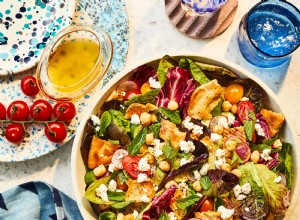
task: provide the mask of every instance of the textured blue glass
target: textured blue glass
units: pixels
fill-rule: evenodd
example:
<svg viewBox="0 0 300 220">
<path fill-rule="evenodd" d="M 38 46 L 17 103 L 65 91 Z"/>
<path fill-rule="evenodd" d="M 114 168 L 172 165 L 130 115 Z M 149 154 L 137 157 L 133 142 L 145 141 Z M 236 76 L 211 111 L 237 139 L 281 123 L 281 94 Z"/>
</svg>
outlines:
<svg viewBox="0 0 300 220">
<path fill-rule="evenodd" d="M 249 62 L 259 67 L 269 68 L 275 67 L 284 63 L 290 59 L 292 52 L 298 48 L 300 44 L 300 12 L 294 5 L 282 0 L 270 0 L 266 1 L 263 1 L 253 7 L 242 19 L 239 26 L 238 41 L 240 51 L 245 59 Z"/>
<path fill-rule="evenodd" d="M 210 13 L 218 10 L 228 1 L 226 0 L 181 0 L 181 3 L 189 9 L 197 13 Z"/>
</svg>

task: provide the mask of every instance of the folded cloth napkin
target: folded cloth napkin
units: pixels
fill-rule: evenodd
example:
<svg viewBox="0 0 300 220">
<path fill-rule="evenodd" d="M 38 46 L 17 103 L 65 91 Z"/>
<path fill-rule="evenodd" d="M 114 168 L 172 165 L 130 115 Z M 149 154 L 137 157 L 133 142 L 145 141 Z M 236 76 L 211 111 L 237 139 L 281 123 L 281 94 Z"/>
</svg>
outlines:
<svg viewBox="0 0 300 220">
<path fill-rule="evenodd" d="M 32 181 L 15 187 L 4 192 L 0 194 L 0 220 L 34 220 L 38 219 L 45 220 L 74 220 L 83 220 L 77 205 L 75 201 L 57 189 L 50 185 L 46 183 L 37 181 Z"/>
</svg>

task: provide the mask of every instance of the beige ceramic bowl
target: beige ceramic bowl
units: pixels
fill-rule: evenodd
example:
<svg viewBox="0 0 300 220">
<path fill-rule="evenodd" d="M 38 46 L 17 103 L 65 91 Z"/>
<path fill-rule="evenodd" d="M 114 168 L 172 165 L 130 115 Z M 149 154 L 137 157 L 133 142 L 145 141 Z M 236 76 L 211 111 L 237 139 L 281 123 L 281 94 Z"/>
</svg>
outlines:
<svg viewBox="0 0 300 220">
<path fill-rule="evenodd" d="M 90 109 L 82 120 L 80 126 L 77 130 L 73 145 L 71 165 L 72 169 L 72 179 L 76 200 L 82 215 L 84 219 L 98 219 L 91 207 L 89 202 L 84 198 L 85 188 L 85 184 L 84 177 L 86 170 L 81 156 L 80 147 L 83 136 L 83 131 L 86 123 L 92 114 L 96 114 L 102 105 L 111 93 L 120 83 L 130 78 L 132 70 L 139 66 L 139 65 L 126 68 L 123 72 L 114 77 L 103 89 L 94 100 L 95 104 L 94 108 Z M 296 135 L 284 110 L 284 106 L 282 106 L 273 91 L 260 80 L 249 72 L 235 64 L 224 60 L 215 60 L 195 55 L 197 54 L 191 55 L 184 54 L 173 56 L 174 58 L 187 57 L 195 61 L 222 66 L 230 70 L 240 77 L 243 78 L 250 78 L 257 82 L 265 90 L 269 97 L 270 102 L 266 105 L 274 111 L 283 113 L 287 119 L 280 135 L 287 141 L 291 143 L 293 147 L 294 175 L 294 180 L 292 192 L 292 201 L 285 218 L 286 220 L 294 219 L 298 219 L 297 210 L 296 211 L 300 189 L 300 181 L 298 173 L 299 169 L 299 160 L 300 156 L 298 148 L 299 148 Z M 147 62 L 142 62 L 140 65 L 147 63 L 156 68 L 161 57 Z"/>
</svg>

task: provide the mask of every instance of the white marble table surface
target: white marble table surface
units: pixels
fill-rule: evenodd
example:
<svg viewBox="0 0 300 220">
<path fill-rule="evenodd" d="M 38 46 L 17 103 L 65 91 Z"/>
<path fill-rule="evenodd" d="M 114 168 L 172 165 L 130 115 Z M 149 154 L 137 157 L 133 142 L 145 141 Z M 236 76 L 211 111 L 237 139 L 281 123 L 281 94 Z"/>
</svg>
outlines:
<svg viewBox="0 0 300 220">
<path fill-rule="evenodd" d="M 298 141 L 300 141 L 300 121 L 298 118 L 300 114 L 300 105 L 299 101 L 300 93 L 300 49 L 293 54 L 289 67 L 281 67 L 269 70 L 258 68 L 246 62 L 239 52 L 237 42 L 237 31 L 239 22 L 244 14 L 255 4 L 259 1 L 255 0 L 240 0 L 237 12 L 233 22 L 229 28 L 221 35 L 213 39 L 205 40 L 198 40 L 189 38 L 178 32 L 171 24 L 165 12 L 164 4 L 164 0 L 149 0 L 145 1 L 135 0 L 126 0 L 127 8 L 129 17 L 130 37 L 130 43 L 127 64 L 131 64 L 142 60 L 146 61 L 155 57 L 161 57 L 166 54 L 195 52 L 200 55 L 217 59 L 218 57 L 226 59 L 239 65 L 251 72 L 264 81 L 278 96 L 281 102 L 285 107 L 288 114 L 292 121 L 298 136 Z M 65 193 L 74 198 L 73 188 L 71 181 L 71 166 L 70 168 L 72 140 L 68 144 L 49 154 L 36 159 L 23 162 L 11 163 L 0 163 L 0 192 L 27 181 L 38 180 L 46 181 Z M 300 8 L 300 0 L 290 0 L 290 2 Z"/>
</svg>

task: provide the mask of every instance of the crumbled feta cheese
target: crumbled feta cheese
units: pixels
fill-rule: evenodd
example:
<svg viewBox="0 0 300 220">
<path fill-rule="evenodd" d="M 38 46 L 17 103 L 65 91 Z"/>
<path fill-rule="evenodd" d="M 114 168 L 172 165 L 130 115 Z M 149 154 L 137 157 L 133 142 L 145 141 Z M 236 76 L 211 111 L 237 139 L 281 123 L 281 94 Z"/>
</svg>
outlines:
<svg viewBox="0 0 300 220">
<path fill-rule="evenodd" d="M 282 146 L 282 141 L 281 143 L 280 139 L 279 139 L 275 140 L 275 142 L 273 144 L 274 149 L 275 148 L 279 148 L 279 150 Z"/>
<path fill-rule="evenodd" d="M 158 186 L 154 186 L 155 193 L 158 189 Z"/>
<path fill-rule="evenodd" d="M 150 202 L 150 198 L 146 195 L 142 195 L 140 198 L 140 202 L 145 202 L 146 203 Z"/>
<path fill-rule="evenodd" d="M 135 209 L 133 212 L 134 219 L 136 219 L 138 215 L 138 213 Z"/>
<path fill-rule="evenodd" d="M 242 185 L 241 188 L 242 192 L 245 194 L 249 194 L 251 191 L 251 187 L 250 183 L 246 183 Z"/>
<path fill-rule="evenodd" d="M 94 115 L 92 115 L 91 118 L 92 122 L 93 120 L 93 125 L 96 126 L 96 125 L 100 125 L 100 118 L 98 116 Z"/>
<path fill-rule="evenodd" d="M 123 90 L 121 93 L 122 96 L 125 96 L 126 94 L 125 90 L 124 92 Z"/>
<path fill-rule="evenodd" d="M 240 185 L 236 185 L 233 189 L 233 190 L 235 197 L 238 197 L 240 193 L 241 195 L 242 191 L 242 190 Z"/>
<path fill-rule="evenodd" d="M 212 142 L 218 142 L 222 137 L 222 136 L 216 133 L 211 133 L 211 134 L 210 138 Z"/>
<path fill-rule="evenodd" d="M 255 129 L 257 133 L 259 136 L 263 136 L 264 138 L 265 134 L 265 133 L 263 129 L 260 124 L 256 123 L 255 125 Z"/>
<path fill-rule="evenodd" d="M 131 117 L 131 119 L 130 123 L 133 124 L 140 124 L 140 119 L 138 115 L 137 114 L 133 114 Z"/>
<path fill-rule="evenodd" d="M 98 132 L 100 131 L 100 126 L 96 126 L 95 131 Z"/>
<path fill-rule="evenodd" d="M 274 159 L 269 155 L 271 153 L 271 149 L 264 149 L 260 156 L 262 156 L 260 157 L 267 161 Z"/>
<path fill-rule="evenodd" d="M 153 145 L 156 147 L 159 147 L 160 145 L 160 139 L 156 139 L 158 138 L 154 139 L 152 143 L 150 144 Z"/>
<path fill-rule="evenodd" d="M 240 194 L 236 199 L 239 201 L 244 200 L 246 197 L 246 195 L 242 194 Z"/>
<path fill-rule="evenodd" d="M 148 165 L 148 161 L 147 158 L 141 158 L 138 163 L 138 170 L 141 171 L 149 171 L 151 168 L 149 163 Z"/>
<path fill-rule="evenodd" d="M 195 125 L 191 122 L 189 121 L 191 121 L 191 117 L 189 116 L 187 116 L 182 122 L 183 126 L 189 130 L 192 130 L 194 126 Z"/>
<path fill-rule="evenodd" d="M 225 117 L 219 117 L 218 124 L 219 125 L 223 126 L 223 128 L 228 128 L 228 119 Z"/>
<path fill-rule="evenodd" d="M 101 198 L 104 202 L 108 202 L 107 188 L 106 185 L 102 184 L 97 188 L 95 189 L 96 195 Z"/>
<path fill-rule="evenodd" d="M 217 168 L 220 168 L 225 162 L 226 164 L 226 160 L 225 157 L 223 157 L 215 161 L 215 164 Z"/>
<path fill-rule="evenodd" d="M 194 127 L 192 131 L 193 134 L 197 136 L 201 136 L 199 135 L 203 134 L 203 127 L 198 125 L 194 125 Z"/>
<path fill-rule="evenodd" d="M 169 212 L 171 213 L 168 213 L 169 220 L 177 220 L 177 218 L 174 212 Z"/>
<path fill-rule="evenodd" d="M 144 182 L 148 180 L 148 176 L 146 174 L 142 173 L 141 173 L 139 174 L 138 175 L 137 182 L 140 183 Z"/>
<path fill-rule="evenodd" d="M 155 148 L 154 147 L 154 152 L 153 152 L 155 157 L 159 157 L 159 156 L 163 155 L 163 151 L 159 149 Z"/>
<path fill-rule="evenodd" d="M 162 88 L 161 87 L 161 86 L 160 82 L 155 79 L 152 77 L 150 77 L 148 81 L 151 88 L 158 89 Z"/>
<path fill-rule="evenodd" d="M 183 197 L 186 197 L 187 192 L 189 189 L 187 184 L 183 181 L 181 181 L 178 185 L 179 189 L 183 192 Z"/>
<path fill-rule="evenodd" d="M 234 124 L 235 118 L 236 117 L 232 114 L 227 114 L 226 117 L 227 115 L 228 125 L 230 125 Z"/>
<path fill-rule="evenodd" d="M 201 178 L 201 176 L 199 172 L 200 171 L 195 170 L 194 172 L 193 170 L 194 176 L 194 177 L 198 182 Z"/>
<path fill-rule="evenodd" d="M 279 176 L 275 178 L 274 181 L 276 183 L 280 183 L 282 181 L 282 177 L 280 176 Z"/>
<path fill-rule="evenodd" d="M 210 165 L 207 163 L 206 163 L 201 167 L 200 172 L 200 174 L 203 176 L 207 174 L 208 169 Z"/>
<path fill-rule="evenodd" d="M 184 141 L 180 140 L 180 150 L 186 153 L 193 152 L 195 150 L 195 146 L 193 142 L 191 141 Z"/>
<path fill-rule="evenodd" d="M 249 207 L 245 207 L 245 209 L 243 209 L 247 212 L 251 212 L 250 211 Z"/>
<path fill-rule="evenodd" d="M 180 161 L 180 166 L 184 166 L 183 165 L 188 163 L 190 161 L 184 158 L 183 157 Z"/>
<path fill-rule="evenodd" d="M 116 191 L 117 185 L 116 181 L 115 180 L 111 180 L 109 183 L 108 188 L 109 189 L 113 191 Z"/>
<path fill-rule="evenodd" d="M 176 216 L 174 212 L 170 212 L 168 215 L 170 220 L 177 220 Z"/>
<path fill-rule="evenodd" d="M 201 197 L 204 196 L 200 193 L 196 193 L 197 196 Z"/>
<path fill-rule="evenodd" d="M 148 147 L 148 151 L 152 154 L 154 154 L 154 148 L 152 147 Z"/>
<path fill-rule="evenodd" d="M 109 164 L 108 169 L 108 171 L 112 173 L 112 171 L 113 173 L 115 168 L 114 164 L 110 163 L 112 164 Z"/>
<path fill-rule="evenodd" d="M 222 149 L 217 149 L 215 153 L 215 156 L 219 159 L 223 158 L 224 156 L 225 158 L 225 151 Z"/>
<path fill-rule="evenodd" d="M 234 213 L 234 209 L 228 209 L 223 206 L 219 206 L 217 210 L 217 213 L 218 211 L 221 215 L 222 220 L 223 219 L 227 219 L 231 217 Z"/>
<path fill-rule="evenodd" d="M 117 156 L 117 159 L 121 159 L 125 157 L 126 155 L 122 153 L 121 152 L 119 156 Z"/>
<path fill-rule="evenodd" d="M 249 101 L 249 98 L 245 97 L 244 97 L 239 101 Z"/>
<path fill-rule="evenodd" d="M 116 189 L 116 192 L 122 192 L 124 191 L 120 189 Z"/>
</svg>

